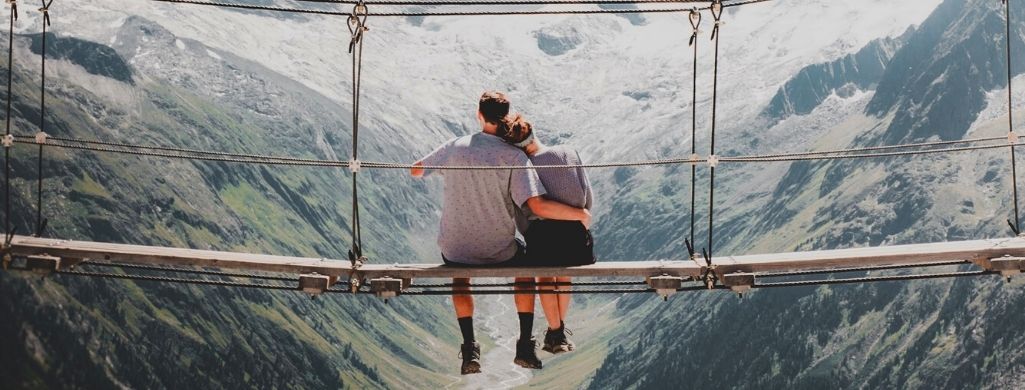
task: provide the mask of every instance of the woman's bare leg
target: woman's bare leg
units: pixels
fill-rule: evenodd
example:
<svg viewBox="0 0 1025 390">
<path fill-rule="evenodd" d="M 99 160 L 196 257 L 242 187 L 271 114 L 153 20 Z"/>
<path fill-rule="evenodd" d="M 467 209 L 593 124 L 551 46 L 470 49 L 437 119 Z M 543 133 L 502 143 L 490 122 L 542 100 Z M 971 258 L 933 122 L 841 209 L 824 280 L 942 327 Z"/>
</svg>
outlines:
<svg viewBox="0 0 1025 390">
<path fill-rule="evenodd" d="M 570 304 L 571 298 L 571 294 L 561 294 L 555 295 L 558 299 L 559 307 L 559 315 L 560 321 L 564 321 L 567 317 L 568 309 Z M 570 283 L 572 279 L 569 277 L 559 277 L 555 279 L 560 283 Z M 558 289 L 563 290 L 570 290 L 571 286 L 559 286 Z"/>
<path fill-rule="evenodd" d="M 560 304 L 561 295 L 549 294 L 539 294 L 542 308 L 545 314 L 549 329 L 559 329 L 562 319 Z M 556 278 L 537 278 L 538 283 L 552 283 L 556 282 Z M 543 286 L 538 286 L 539 290 L 554 290 L 558 287 L 549 285 Z"/>
</svg>

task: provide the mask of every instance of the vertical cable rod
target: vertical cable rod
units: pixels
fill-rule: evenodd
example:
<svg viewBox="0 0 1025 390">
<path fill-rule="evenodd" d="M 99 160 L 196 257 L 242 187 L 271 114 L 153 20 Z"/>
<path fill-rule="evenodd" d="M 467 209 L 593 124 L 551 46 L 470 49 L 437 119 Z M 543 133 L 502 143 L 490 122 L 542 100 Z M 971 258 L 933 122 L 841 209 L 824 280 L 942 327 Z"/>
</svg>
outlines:
<svg viewBox="0 0 1025 390">
<path fill-rule="evenodd" d="M 46 221 L 43 217 L 43 170 L 44 144 L 46 143 L 45 122 L 46 109 L 45 106 L 46 68 L 47 28 L 50 24 L 49 7 L 54 0 L 41 0 L 42 6 L 39 10 L 42 14 L 43 21 L 42 26 L 41 45 L 41 73 L 40 96 L 40 112 L 39 131 L 36 137 L 36 141 L 38 144 L 38 149 L 37 170 L 38 174 L 37 187 L 37 212 L 35 236 L 42 237 L 46 225 Z"/>
</svg>

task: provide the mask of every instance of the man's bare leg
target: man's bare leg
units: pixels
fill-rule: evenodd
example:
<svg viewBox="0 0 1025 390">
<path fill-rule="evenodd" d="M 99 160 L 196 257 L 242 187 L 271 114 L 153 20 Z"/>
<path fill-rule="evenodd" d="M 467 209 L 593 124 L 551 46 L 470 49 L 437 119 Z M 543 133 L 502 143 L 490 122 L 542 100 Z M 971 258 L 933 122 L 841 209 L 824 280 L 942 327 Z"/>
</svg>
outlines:
<svg viewBox="0 0 1025 390">
<path fill-rule="evenodd" d="M 480 352 L 479 345 L 475 340 L 472 319 L 474 312 L 474 304 L 472 295 L 469 294 L 469 278 L 453 278 L 453 290 L 457 293 L 452 295 L 452 299 L 460 329 L 463 337 L 463 343 L 460 349 L 462 361 L 461 374 L 466 375 L 480 372 Z M 459 292 L 464 292 L 464 294 L 459 294 Z"/>
<path fill-rule="evenodd" d="M 532 337 L 532 333 L 535 305 L 535 293 L 527 294 L 516 294 L 515 299 L 520 325 L 520 334 L 517 344 L 517 352 L 513 362 L 521 367 L 538 369 L 542 368 L 542 364 L 536 355 L 536 345 Z M 515 279 L 516 284 L 514 290 L 533 290 L 537 288 L 534 277 L 519 277 Z"/>
</svg>

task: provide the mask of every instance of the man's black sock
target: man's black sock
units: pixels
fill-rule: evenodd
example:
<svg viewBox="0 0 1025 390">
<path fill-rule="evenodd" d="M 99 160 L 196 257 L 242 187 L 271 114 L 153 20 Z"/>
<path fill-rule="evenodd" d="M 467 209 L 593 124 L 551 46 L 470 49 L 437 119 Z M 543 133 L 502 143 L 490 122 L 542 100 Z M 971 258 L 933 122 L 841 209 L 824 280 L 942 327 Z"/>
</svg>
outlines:
<svg viewBox="0 0 1025 390">
<path fill-rule="evenodd" d="M 531 338 L 532 334 L 534 315 L 533 313 L 518 313 L 520 325 L 520 340 L 528 340 Z"/>
<path fill-rule="evenodd" d="M 475 341 L 473 326 L 473 321 L 472 317 L 457 318 L 459 325 L 463 338 L 464 345 Z"/>
</svg>

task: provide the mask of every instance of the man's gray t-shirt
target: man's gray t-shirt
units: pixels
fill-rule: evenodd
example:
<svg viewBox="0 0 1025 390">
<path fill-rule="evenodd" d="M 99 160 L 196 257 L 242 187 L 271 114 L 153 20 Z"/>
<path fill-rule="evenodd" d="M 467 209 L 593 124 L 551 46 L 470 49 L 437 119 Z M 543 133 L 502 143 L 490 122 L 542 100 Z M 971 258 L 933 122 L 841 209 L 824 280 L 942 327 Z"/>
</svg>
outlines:
<svg viewBox="0 0 1025 390">
<path fill-rule="evenodd" d="M 543 195 L 545 191 L 534 169 L 490 170 L 437 170 L 425 169 L 425 175 L 440 174 L 444 179 L 444 196 L 441 223 L 438 243 L 444 257 L 449 261 L 467 264 L 491 264 L 510 260 L 517 252 L 516 236 L 518 208 L 526 208 L 525 202 L 530 198 Z M 478 133 L 449 140 L 421 160 L 423 166 L 528 166 L 532 163 L 521 150 L 506 143 L 498 137 L 484 133 Z"/>
</svg>

